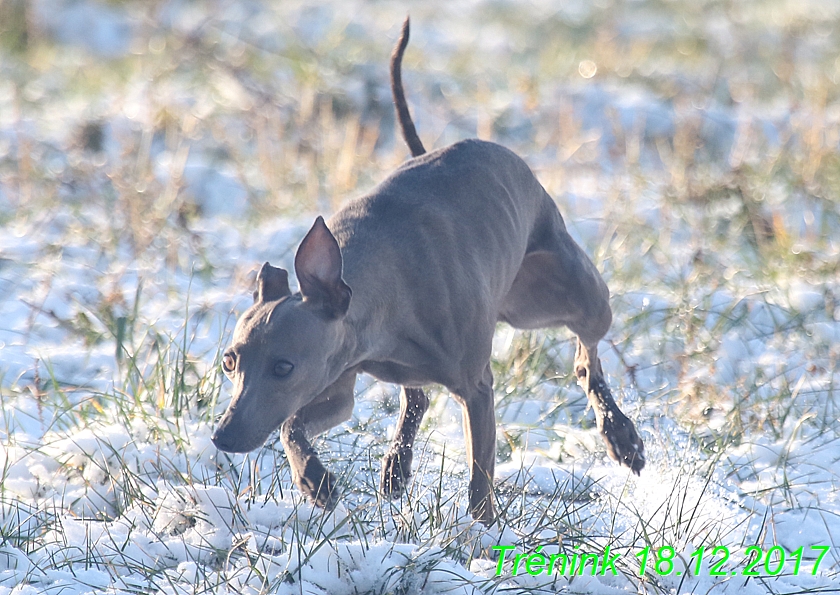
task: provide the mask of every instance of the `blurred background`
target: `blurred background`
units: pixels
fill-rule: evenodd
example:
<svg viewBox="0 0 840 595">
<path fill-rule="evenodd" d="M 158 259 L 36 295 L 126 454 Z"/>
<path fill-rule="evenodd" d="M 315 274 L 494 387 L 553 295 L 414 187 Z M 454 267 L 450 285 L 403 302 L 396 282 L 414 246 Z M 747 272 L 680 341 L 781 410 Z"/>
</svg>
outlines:
<svg viewBox="0 0 840 595">
<path fill-rule="evenodd" d="M 419 131 L 431 147 L 469 136 L 498 140 L 524 154 L 554 194 L 585 192 L 621 175 L 611 191 L 637 193 L 652 189 L 677 201 L 724 202 L 739 194 L 752 214 L 747 226 L 759 241 L 782 235 L 793 244 L 802 234 L 826 231 L 813 222 L 838 192 L 838 2 L 759 1 L 429 2 L 413 7 L 397 2 L 276 2 L 69 0 L 5 0 L 0 4 L 2 177 L 4 200 L 18 207 L 30 198 L 61 194 L 65 200 L 91 200 L 106 192 L 122 217 L 144 212 L 151 237 L 166 213 L 179 213 L 184 222 L 199 214 L 247 215 L 334 209 L 345 197 L 368 189 L 407 154 L 395 137 L 386 62 L 404 16 L 411 11 L 414 32 L 405 61 L 406 85 Z M 794 193 L 806 199 L 797 215 L 777 212 L 778 204 Z"/>
</svg>

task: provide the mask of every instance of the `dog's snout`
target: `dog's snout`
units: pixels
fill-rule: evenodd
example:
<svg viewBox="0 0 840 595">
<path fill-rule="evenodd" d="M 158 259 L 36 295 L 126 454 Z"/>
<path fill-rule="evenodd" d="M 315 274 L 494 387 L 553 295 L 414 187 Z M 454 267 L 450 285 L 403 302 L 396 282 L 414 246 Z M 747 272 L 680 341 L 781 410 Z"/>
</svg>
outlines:
<svg viewBox="0 0 840 595">
<path fill-rule="evenodd" d="M 229 410 L 223 416 L 210 439 L 219 450 L 230 453 L 246 453 L 257 449 L 264 443 L 274 426 L 261 426 L 250 418 L 241 414 L 232 414 Z"/>
<path fill-rule="evenodd" d="M 212 435 L 211 440 L 218 450 L 230 453 L 244 453 L 253 450 L 259 446 L 260 442 L 251 439 L 247 439 L 247 433 L 238 430 L 229 423 L 226 423 L 224 419 Z"/>
<path fill-rule="evenodd" d="M 229 435 L 222 430 L 222 428 L 218 428 L 212 435 L 211 440 L 216 447 L 218 449 L 225 452 L 237 452 L 235 446 L 234 442 Z"/>
</svg>

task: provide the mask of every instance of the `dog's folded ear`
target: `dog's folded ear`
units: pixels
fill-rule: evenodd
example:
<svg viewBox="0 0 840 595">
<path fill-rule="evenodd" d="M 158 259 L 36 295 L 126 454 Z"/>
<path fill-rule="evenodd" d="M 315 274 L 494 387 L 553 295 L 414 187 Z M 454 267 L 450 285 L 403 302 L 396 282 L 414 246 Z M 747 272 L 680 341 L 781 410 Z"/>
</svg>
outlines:
<svg viewBox="0 0 840 595">
<path fill-rule="evenodd" d="M 288 279 L 288 273 L 283 269 L 275 267 L 266 262 L 261 268 L 257 276 L 257 286 L 253 294 L 255 303 L 260 302 L 265 302 L 278 300 L 284 297 L 291 295 Z"/>
<path fill-rule="evenodd" d="M 352 291 L 342 279 L 342 257 L 338 243 L 327 227 L 322 217 L 319 216 L 301 243 L 295 258 L 295 269 L 304 301 L 313 305 L 329 318 L 337 318 L 344 315 L 349 307 Z"/>
</svg>

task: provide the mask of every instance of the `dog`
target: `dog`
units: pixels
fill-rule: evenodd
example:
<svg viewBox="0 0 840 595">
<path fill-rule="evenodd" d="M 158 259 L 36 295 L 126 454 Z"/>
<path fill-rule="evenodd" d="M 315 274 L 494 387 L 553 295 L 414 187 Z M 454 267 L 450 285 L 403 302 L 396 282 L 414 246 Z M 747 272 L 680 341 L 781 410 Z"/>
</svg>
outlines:
<svg viewBox="0 0 840 595">
<path fill-rule="evenodd" d="M 429 401 L 421 387 L 432 383 L 446 386 L 461 406 L 470 476 L 469 501 L 472 517 L 490 526 L 496 518 L 493 488 L 496 430 L 490 355 L 496 323 L 502 321 L 520 330 L 565 326 L 577 335 L 575 374 L 593 409 L 610 457 L 638 474 L 645 464 L 644 446 L 632 422 L 618 408 L 605 381 L 598 355 L 598 345 L 612 322 L 608 288 L 591 260 L 569 235 L 557 206 L 522 159 L 501 145 L 472 139 L 427 153 L 412 122 L 402 86 L 401 61 L 410 36 L 407 18 L 391 59 L 391 84 L 399 126 L 413 156 L 368 195 L 350 202 L 326 222 L 319 216 L 297 249 L 294 265 L 300 292 L 292 293 L 285 270 L 264 263 L 257 276 L 254 303 L 240 317 L 221 365 L 233 385 L 232 399 L 211 439 L 219 450 L 245 453 L 259 447 L 278 426 L 296 486 L 319 506 L 331 509 L 339 497 L 334 475 L 324 468 L 310 442 L 313 437 L 351 418 L 355 380 L 362 371 L 386 382 L 402 385 L 400 413 L 394 438 L 382 464 L 380 490 L 384 497 L 399 498 L 411 474 L 412 446 Z"/>
</svg>

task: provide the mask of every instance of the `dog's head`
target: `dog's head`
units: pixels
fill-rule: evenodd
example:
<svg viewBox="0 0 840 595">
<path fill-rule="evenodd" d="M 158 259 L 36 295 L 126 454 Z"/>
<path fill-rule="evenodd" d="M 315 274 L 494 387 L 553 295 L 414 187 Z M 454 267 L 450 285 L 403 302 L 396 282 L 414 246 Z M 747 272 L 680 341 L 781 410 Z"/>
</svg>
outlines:
<svg viewBox="0 0 840 595">
<path fill-rule="evenodd" d="M 232 344 L 223 355 L 223 369 L 233 384 L 233 393 L 230 405 L 222 417 L 212 439 L 218 449 L 229 452 L 248 452 L 262 445 L 270 433 L 301 408 L 312 401 L 339 377 L 346 367 L 341 354 L 345 330 L 343 319 L 349 307 L 352 292 L 342 279 L 342 257 L 337 241 L 319 216 L 301 244 L 295 258 L 295 270 L 300 288 L 300 294 L 291 294 L 286 271 L 265 263 L 258 274 L 253 304 L 239 319 L 235 328 Z"/>
</svg>

